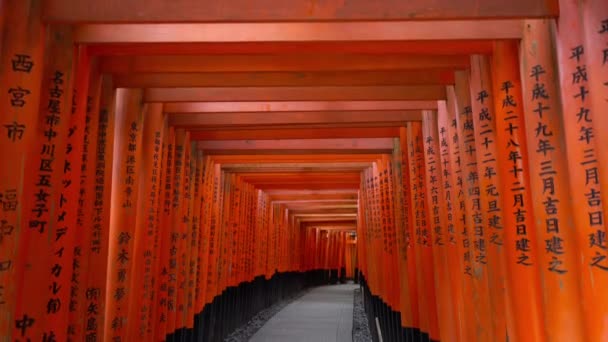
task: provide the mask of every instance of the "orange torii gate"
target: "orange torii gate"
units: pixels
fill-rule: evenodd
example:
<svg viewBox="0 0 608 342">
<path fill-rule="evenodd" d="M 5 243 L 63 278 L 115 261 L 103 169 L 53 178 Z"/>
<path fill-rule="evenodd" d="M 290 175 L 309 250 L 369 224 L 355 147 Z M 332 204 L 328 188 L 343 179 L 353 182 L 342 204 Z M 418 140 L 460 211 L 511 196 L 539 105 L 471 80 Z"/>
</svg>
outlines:
<svg viewBox="0 0 608 342">
<path fill-rule="evenodd" d="M 599 341 L 608 340 L 608 250 L 605 215 L 608 205 L 607 79 L 608 61 L 608 4 L 600 0 L 436 1 L 431 9 L 424 1 L 327 1 L 317 4 L 299 0 L 288 3 L 142 0 L 77 1 L 73 0 L 9 0 L 0 2 L 0 94 L 0 261 L 0 340 L 84 341 L 220 341 L 260 310 L 311 285 L 355 279 L 365 288 L 365 308 L 374 331 L 390 341 Z"/>
</svg>

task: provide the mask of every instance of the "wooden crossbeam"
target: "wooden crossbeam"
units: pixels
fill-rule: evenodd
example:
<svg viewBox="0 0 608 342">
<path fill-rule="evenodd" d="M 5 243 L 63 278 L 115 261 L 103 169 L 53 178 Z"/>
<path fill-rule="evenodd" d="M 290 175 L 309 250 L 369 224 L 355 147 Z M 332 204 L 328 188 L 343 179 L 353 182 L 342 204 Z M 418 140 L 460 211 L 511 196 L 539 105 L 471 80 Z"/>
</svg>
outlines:
<svg viewBox="0 0 608 342">
<path fill-rule="evenodd" d="M 283 155 L 268 155 L 261 158 L 250 155 L 211 155 L 212 160 L 220 164 L 242 163 L 259 164 L 293 163 L 298 163 L 302 162 L 307 163 L 324 163 L 347 162 L 373 162 L 382 158 L 383 154 L 354 154 L 336 153 L 338 154 L 314 155 L 285 154 Z"/>
<path fill-rule="evenodd" d="M 95 56 L 128 55 L 198 55 L 223 54 L 299 54 L 303 52 L 319 54 L 363 54 L 428 54 L 443 55 L 466 54 L 491 54 L 493 50 L 493 42 L 487 39 L 481 40 L 473 40 L 469 39 L 463 40 L 437 40 L 361 41 L 330 41 L 266 42 L 217 42 L 197 43 L 193 42 L 185 43 L 106 43 L 89 45 L 87 49 L 90 54 Z"/>
<path fill-rule="evenodd" d="M 445 99 L 445 86 L 421 85 L 419 86 L 364 86 L 354 87 L 350 86 L 338 87 L 218 87 L 192 88 L 147 88 L 144 94 L 144 102 L 186 102 L 209 101 L 312 101 L 357 100 L 440 100 Z"/>
<path fill-rule="evenodd" d="M 229 42 L 297 42 L 320 41 L 381 41 L 438 40 L 519 39 L 522 35 L 522 21 L 514 19 L 501 20 L 463 20 L 423 21 L 378 21 L 356 22 L 296 23 L 211 23 L 169 24 L 111 24 L 81 25 L 76 28 L 74 37 L 76 42 L 89 44 L 102 43 L 220 43 Z"/>
<path fill-rule="evenodd" d="M 321 56 L 313 54 L 307 54 L 304 50 L 302 54 L 282 55 L 278 54 L 268 55 L 194 55 L 130 56 L 114 56 L 102 58 L 100 62 L 100 70 L 105 73 L 119 74 L 132 73 L 167 73 L 234 72 L 269 72 L 292 71 L 341 71 L 400 70 L 431 69 L 436 68 L 451 68 L 464 69 L 469 66 L 470 61 L 468 55 L 446 56 L 439 55 L 435 56 L 403 54 L 378 55 L 362 54 L 329 54 Z"/>
<path fill-rule="evenodd" d="M 437 101 L 263 101 L 259 102 L 187 102 L 165 103 L 163 109 L 167 113 L 204 113 L 209 112 L 213 113 L 226 112 L 307 112 L 311 111 L 324 112 L 335 111 L 400 110 L 412 110 L 433 109 L 437 109 Z"/>
<path fill-rule="evenodd" d="M 405 85 L 454 84 L 453 71 L 438 69 L 428 69 L 424 70 L 388 71 L 373 71 L 305 72 L 212 72 L 198 73 L 194 72 L 178 73 L 152 73 L 118 74 L 113 78 L 114 86 L 119 87 L 131 88 L 180 87 L 253 87 L 286 86 L 360 86 Z"/>
<path fill-rule="evenodd" d="M 106 0 L 102 1 L 90 0 L 46 0 L 43 9 L 43 20 L 50 22 L 89 23 L 111 23 L 122 22 L 145 23 L 174 22 L 258 22 L 262 21 L 281 22 L 348 21 L 379 20 L 411 20 L 509 18 L 549 17 L 558 15 L 558 5 L 556 0 L 512 0 L 507 2 L 499 0 L 464 0 L 460 1 L 446 0 L 437 0 L 430 4 L 426 1 L 408 1 L 390 0 L 386 1 L 360 0 L 355 1 L 329 0 L 317 3 L 306 0 L 296 0 L 281 2 L 266 0 L 255 1 L 237 0 L 228 2 L 220 0 L 183 0 L 172 2 L 161 0 Z"/>
<path fill-rule="evenodd" d="M 402 125 L 409 121 L 419 121 L 421 117 L 421 111 L 346 111 L 342 112 L 293 112 L 271 113 L 256 112 L 254 113 L 215 113 L 193 114 L 177 114 L 169 116 L 169 123 L 175 126 L 192 128 L 210 126 L 232 126 L 233 129 L 239 126 L 250 126 L 240 128 L 251 128 L 250 125 L 291 125 L 314 124 L 330 124 L 335 123 L 354 124 L 359 123 L 363 124 L 376 123 L 395 123 Z"/>
<path fill-rule="evenodd" d="M 295 153 L 299 154 L 334 153 L 341 151 L 348 153 L 391 153 L 393 146 L 393 139 L 389 138 L 363 138 L 361 139 L 294 139 L 272 140 L 233 140 L 219 141 L 215 140 L 203 141 L 199 141 L 197 147 L 201 150 L 208 154 L 282 154 Z"/>
<path fill-rule="evenodd" d="M 239 139 L 256 140 L 281 139 L 342 138 L 378 138 L 399 137 L 399 127 L 364 127 L 362 128 L 319 128 L 314 130 L 301 128 L 287 129 L 248 129 L 228 130 L 224 129 L 220 130 L 190 130 L 190 136 L 191 140 L 235 140 Z"/>
</svg>

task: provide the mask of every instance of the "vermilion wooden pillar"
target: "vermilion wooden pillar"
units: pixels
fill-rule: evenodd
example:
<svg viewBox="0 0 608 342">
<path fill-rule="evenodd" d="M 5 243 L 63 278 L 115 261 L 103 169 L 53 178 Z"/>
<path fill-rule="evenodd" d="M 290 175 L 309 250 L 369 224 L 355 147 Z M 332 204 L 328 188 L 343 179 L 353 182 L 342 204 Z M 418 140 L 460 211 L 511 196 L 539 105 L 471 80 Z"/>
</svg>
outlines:
<svg viewBox="0 0 608 342">
<path fill-rule="evenodd" d="M 591 340 L 608 340 L 608 328 L 604 319 L 608 312 L 608 272 L 608 246 L 605 239 L 606 229 L 606 217 L 602 207 L 601 193 L 607 189 L 601 187 L 601 178 L 608 175 L 601 175 L 598 154 L 599 150 L 605 150 L 607 146 L 598 145 L 597 137 L 604 134 L 593 125 L 596 118 L 607 116 L 608 103 L 604 102 L 605 111 L 600 108 L 591 108 L 596 96 L 607 98 L 606 94 L 608 86 L 591 93 L 588 80 L 588 56 L 590 52 L 583 38 L 583 23 L 580 14 L 578 1 L 574 0 L 560 0 L 561 15 L 557 23 L 556 37 L 562 109 L 561 111 L 565 138 L 565 149 L 567 153 L 569 180 L 569 196 L 572 209 L 574 233 L 578 244 L 577 259 L 580 263 L 584 324 L 587 336 Z"/>
<path fill-rule="evenodd" d="M 421 122 L 409 122 L 407 132 L 409 156 L 408 161 L 411 168 L 412 199 L 414 210 L 415 237 L 417 250 L 416 257 L 419 282 L 418 283 L 418 291 L 420 300 L 419 304 L 421 324 L 420 328 L 422 332 L 428 334 L 432 340 L 440 340 L 437 312 L 436 297 L 434 287 L 433 260 L 431 234 L 429 230 L 430 219 L 427 215 L 425 196 L 427 190 L 425 184 L 424 147 Z"/>
<path fill-rule="evenodd" d="M 448 239 L 444 185 L 441 167 L 441 151 L 439 145 L 439 132 L 437 122 L 437 112 L 423 111 L 422 136 L 424 140 L 424 149 L 426 172 L 426 186 L 427 192 L 425 196 L 430 227 L 430 232 L 433 255 L 433 268 L 435 276 L 435 281 L 434 285 L 437 298 L 437 307 L 440 336 L 440 340 L 448 340 L 460 336 L 455 324 L 453 298 L 457 295 L 452 293 L 450 283 L 450 271 L 448 267 L 446 244 L 449 244 Z"/>
<path fill-rule="evenodd" d="M 133 317 L 136 321 L 129 324 L 127 331 L 128 340 L 152 340 L 148 327 L 149 314 L 148 310 L 142 311 L 153 306 L 152 289 L 154 247 L 156 236 L 158 232 L 158 208 L 161 196 L 160 185 L 161 178 L 160 171 L 162 152 L 163 128 L 164 117 L 162 111 L 162 105 L 158 103 L 146 104 L 144 110 L 145 114 L 143 123 L 142 152 L 142 160 L 141 169 L 143 173 L 139 181 L 138 193 L 137 213 L 136 224 L 133 237 L 135 241 L 133 253 L 133 275 L 129 286 L 133 289 L 139 289 L 139 294 L 134 297 L 129 308 L 129 317 Z"/>
<path fill-rule="evenodd" d="M 584 37 L 584 58 L 586 62 L 586 70 L 588 78 L 587 88 L 592 95 L 584 108 L 589 110 L 593 118 L 593 130 L 596 142 L 596 152 L 598 159 L 597 167 L 600 173 L 601 193 L 604 217 L 608 212 L 608 175 L 608 149 L 603 147 L 608 146 L 608 135 L 602 133 L 608 131 L 608 12 L 608 4 L 601 0 L 579 0 L 578 3 Z M 587 112 L 583 110 L 581 117 L 581 122 L 590 123 L 584 118 Z"/>
<path fill-rule="evenodd" d="M 503 196 L 504 248 L 505 252 L 507 276 L 506 280 L 509 291 L 507 298 L 507 310 L 512 311 L 513 319 L 508 321 L 509 336 L 517 341 L 524 341 L 529 338 L 539 341 L 545 341 L 545 334 L 540 283 L 538 255 L 542 249 L 537 243 L 536 225 L 533 214 L 527 153 L 527 146 L 518 59 L 518 43 L 502 41 L 495 43 L 491 66 L 492 70 L 492 84 L 488 85 L 487 80 L 480 84 L 483 89 L 491 88 L 494 105 L 489 111 L 494 113 L 497 164 L 496 173 L 500 185 L 499 189 Z M 487 72 L 487 65 L 485 59 L 477 59 L 480 63 L 477 70 L 482 80 Z"/>
<path fill-rule="evenodd" d="M 15 1 L 2 3 L 4 16 L 2 30 L 0 76 L 0 87 L 4 100 L 0 102 L 0 154 L 6 161 L 0 167 L 0 335 L 16 338 L 24 338 L 29 337 L 40 338 L 43 327 L 44 316 L 42 306 L 34 312 L 15 311 L 19 296 L 24 262 L 18 254 L 20 244 L 24 239 L 19 232 L 30 231 L 39 235 L 35 230 L 28 227 L 31 214 L 24 204 L 32 201 L 33 193 L 26 194 L 25 186 L 34 187 L 33 178 L 37 169 L 27 169 L 27 165 L 33 165 L 30 158 L 37 159 L 40 151 L 31 150 L 32 144 L 37 140 L 42 81 L 44 64 L 43 53 L 45 46 L 45 31 L 40 21 L 41 1 Z M 62 66 L 68 74 L 71 70 L 70 65 Z M 38 291 L 31 300 L 39 296 Z"/>
<path fill-rule="evenodd" d="M 128 309 L 131 301 L 139 295 L 138 290 L 129 287 L 133 274 L 133 251 L 137 211 L 139 178 L 143 176 L 141 169 L 141 146 L 143 115 L 141 108 L 141 90 L 131 89 L 118 89 L 116 97 L 116 112 L 114 156 L 110 226 L 108 261 L 108 275 L 105 318 L 105 341 L 114 339 L 125 340 L 129 324 L 134 324 L 133 318 L 128 316 Z"/>
<path fill-rule="evenodd" d="M 462 297 L 464 302 L 463 317 L 463 321 L 465 333 L 465 340 L 472 340 L 476 337 L 477 317 L 475 314 L 475 306 L 467 302 L 473 297 L 473 286 L 472 267 L 470 255 L 470 241 L 468 235 L 468 228 L 466 224 L 466 202 L 464 182 L 462 169 L 463 165 L 459 143 L 459 139 L 458 126 L 456 118 L 458 111 L 457 103 L 453 86 L 447 86 L 447 98 L 446 105 L 448 126 L 447 129 L 447 140 L 451 181 L 453 185 L 453 219 L 457 242 L 456 247 L 457 256 L 455 261 L 450 261 L 456 264 L 455 268 L 460 275 L 460 285 L 462 289 Z M 439 118 L 443 123 L 443 110 L 439 106 Z"/>
<path fill-rule="evenodd" d="M 538 224 L 538 249 L 545 249 L 540 255 L 539 262 L 542 273 L 542 290 L 547 338 L 552 341 L 586 340 L 586 335 L 583 327 L 580 289 L 581 274 L 580 270 L 576 227 L 572 219 L 572 212 L 569 204 L 568 173 L 563 126 L 561 120 L 561 108 L 559 98 L 559 81 L 556 68 L 554 40 L 551 35 L 553 21 L 539 20 L 525 22 L 524 36 L 520 51 L 525 123 L 528 143 L 528 154 L 534 217 Z"/>
<path fill-rule="evenodd" d="M 79 188 L 78 192 L 75 237 L 70 282 L 69 320 L 68 331 L 69 337 L 78 340 L 85 339 L 85 328 L 87 307 L 85 306 L 86 286 L 85 282 L 88 277 L 89 268 L 88 261 L 89 248 L 92 238 L 88 219 L 93 215 L 93 203 L 95 187 L 95 169 L 97 145 L 99 126 L 101 87 L 102 77 L 97 67 L 97 60 L 93 59 L 90 66 L 91 70 L 89 78 L 88 91 L 85 106 L 86 115 L 84 121 L 84 137 L 82 141 L 82 153 L 80 159 L 80 176 L 77 182 Z"/>
<path fill-rule="evenodd" d="M 110 77 L 104 77 L 102 81 L 96 147 L 94 154 L 88 157 L 95 161 L 94 196 L 91 200 L 93 209 L 92 216 L 85 218 L 90 229 L 90 244 L 84 247 L 88 249 L 88 265 L 89 271 L 82 285 L 85 290 L 84 306 L 87 310 L 83 318 L 85 322 L 84 329 L 86 339 L 104 341 L 105 310 L 108 300 L 106 288 L 106 280 L 108 265 L 108 248 L 110 227 L 112 171 L 114 160 L 115 114 L 115 91 Z"/>
<path fill-rule="evenodd" d="M 461 266 L 462 262 L 462 256 L 460 236 L 462 232 L 461 213 L 459 197 L 464 196 L 461 187 L 454 182 L 460 175 L 461 171 L 457 173 L 452 169 L 451 160 L 456 157 L 449 147 L 454 144 L 453 137 L 450 133 L 450 127 L 455 120 L 453 110 L 449 113 L 446 101 L 439 101 L 437 114 L 438 132 L 438 148 L 436 152 L 439 157 L 438 170 L 441 174 L 445 204 L 445 219 L 446 231 L 445 236 L 446 260 L 449 273 L 449 285 L 451 289 L 452 303 L 452 309 L 451 313 L 454 318 L 455 332 L 454 336 L 448 338 L 461 341 L 469 341 L 469 325 L 472 321 L 472 317 L 468 316 L 465 307 L 465 301 L 469 301 L 470 293 L 464 296 L 464 280 L 465 275 Z"/>
<path fill-rule="evenodd" d="M 479 173 L 477 167 L 476 150 L 477 148 L 472 117 L 471 97 L 468 76 L 465 72 L 456 72 L 456 79 L 454 99 L 455 113 L 457 126 L 465 204 L 466 218 L 465 222 L 468 240 L 463 242 L 469 249 L 470 254 L 464 257 L 470 258 L 471 268 L 470 273 L 473 280 L 473 301 L 476 311 L 475 315 L 477 323 L 476 334 L 476 339 L 481 340 L 491 339 L 495 336 L 493 322 L 502 320 L 496 316 L 505 314 L 500 312 L 492 312 L 491 298 L 489 293 L 488 272 L 489 262 L 487 252 L 488 237 L 489 233 L 484 224 L 484 218 L 483 205 L 481 201 L 481 189 L 479 183 Z"/>
</svg>

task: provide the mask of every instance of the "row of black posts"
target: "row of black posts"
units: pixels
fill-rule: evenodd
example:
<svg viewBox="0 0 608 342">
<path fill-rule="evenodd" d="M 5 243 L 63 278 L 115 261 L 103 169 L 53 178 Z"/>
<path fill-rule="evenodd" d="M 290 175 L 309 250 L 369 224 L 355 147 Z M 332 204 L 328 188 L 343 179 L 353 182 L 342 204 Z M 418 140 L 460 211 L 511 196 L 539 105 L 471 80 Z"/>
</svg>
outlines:
<svg viewBox="0 0 608 342">
<path fill-rule="evenodd" d="M 293 272 L 275 273 L 270 279 L 260 276 L 249 282 L 244 282 L 235 287 L 230 287 L 224 290 L 221 295 L 216 296 L 212 302 L 204 307 L 203 311 L 195 315 L 195 323 L 193 329 L 182 328 L 166 337 L 167 342 L 221 342 L 236 329 L 245 324 L 259 312 L 278 302 L 294 296 L 306 288 L 331 283 L 334 278 L 338 281 L 338 270 L 314 270 L 306 272 Z"/>
<path fill-rule="evenodd" d="M 357 271 L 356 279 L 362 288 L 363 298 L 363 302 L 373 342 L 380 342 L 379 336 L 381 333 L 383 342 L 430 342 L 429 333 L 420 331 L 418 328 L 410 327 L 403 327 L 401 323 L 401 315 L 399 311 L 394 310 L 377 295 L 372 294 L 366 282 L 364 275 Z M 378 325 L 379 325 L 380 332 L 378 332 Z M 378 321 L 376 324 L 376 317 Z"/>
</svg>

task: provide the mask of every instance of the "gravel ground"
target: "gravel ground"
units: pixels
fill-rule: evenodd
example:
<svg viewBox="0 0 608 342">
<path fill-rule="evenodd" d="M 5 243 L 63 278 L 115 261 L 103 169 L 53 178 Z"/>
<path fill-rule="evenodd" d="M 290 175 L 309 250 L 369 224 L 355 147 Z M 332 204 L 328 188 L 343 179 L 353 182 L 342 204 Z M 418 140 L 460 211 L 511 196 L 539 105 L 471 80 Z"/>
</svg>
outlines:
<svg viewBox="0 0 608 342">
<path fill-rule="evenodd" d="M 359 288 L 354 290 L 354 299 L 353 322 L 353 330 L 352 334 L 353 338 L 353 342 L 367 342 L 372 341 L 371 333 L 369 327 L 367 317 L 364 310 L 364 306 L 363 306 L 361 289 Z"/>
<path fill-rule="evenodd" d="M 269 320 L 286 306 L 297 299 L 306 294 L 309 290 L 305 290 L 292 297 L 277 303 L 261 311 L 257 314 L 246 324 L 240 327 L 223 340 L 225 342 L 242 342 L 247 341 Z"/>
</svg>

